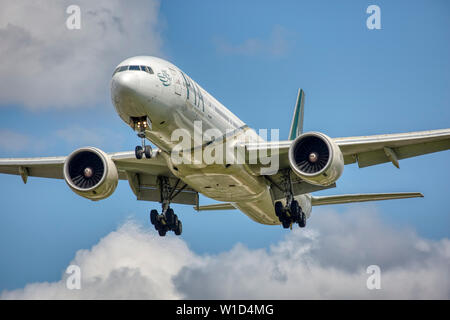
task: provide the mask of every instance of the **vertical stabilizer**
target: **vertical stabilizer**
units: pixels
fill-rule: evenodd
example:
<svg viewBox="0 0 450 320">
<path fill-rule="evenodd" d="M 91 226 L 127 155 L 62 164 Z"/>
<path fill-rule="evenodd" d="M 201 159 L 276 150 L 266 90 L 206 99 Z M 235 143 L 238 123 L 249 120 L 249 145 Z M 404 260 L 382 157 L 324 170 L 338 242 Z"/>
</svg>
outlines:
<svg viewBox="0 0 450 320">
<path fill-rule="evenodd" d="M 303 130 L 304 107 L 304 103 L 305 95 L 303 89 L 299 89 L 297 97 L 297 99 L 293 116 L 289 133 L 289 140 L 293 140 L 301 134 L 302 134 Z"/>
</svg>

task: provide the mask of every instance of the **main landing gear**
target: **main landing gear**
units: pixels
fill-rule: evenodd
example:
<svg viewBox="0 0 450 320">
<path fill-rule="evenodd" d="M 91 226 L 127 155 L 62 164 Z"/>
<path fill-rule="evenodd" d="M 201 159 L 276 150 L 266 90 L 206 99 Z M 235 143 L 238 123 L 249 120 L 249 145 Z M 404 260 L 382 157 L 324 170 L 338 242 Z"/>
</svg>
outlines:
<svg viewBox="0 0 450 320">
<path fill-rule="evenodd" d="M 298 223 L 300 228 L 304 228 L 306 225 L 306 216 L 299 205 L 298 201 L 295 200 L 293 194 L 292 189 L 292 185 L 289 171 L 286 171 L 283 175 L 282 184 L 283 188 L 286 198 L 286 204 L 284 207 L 282 202 L 280 201 L 275 202 L 275 212 L 284 229 L 291 228 L 293 223 Z"/>
<path fill-rule="evenodd" d="M 182 231 L 182 222 L 170 207 L 170 201 L 180 192 L 186 187 L 186 185 L 178 190 L 178 192 L 175 192 L 180 180 L 177 181 L 175 187 L 171 188 L 168 177 L 158 177 L 161 192 L 162 208 L 162 212 L 160 215 L 157 210 L 151 210 L 150 215 L 150 222 L 155 228 L 158 232 L 160 236 L 165 236 L 168 231 L 173 231 L 177 236 L 181 235 Z"/>
</svg>

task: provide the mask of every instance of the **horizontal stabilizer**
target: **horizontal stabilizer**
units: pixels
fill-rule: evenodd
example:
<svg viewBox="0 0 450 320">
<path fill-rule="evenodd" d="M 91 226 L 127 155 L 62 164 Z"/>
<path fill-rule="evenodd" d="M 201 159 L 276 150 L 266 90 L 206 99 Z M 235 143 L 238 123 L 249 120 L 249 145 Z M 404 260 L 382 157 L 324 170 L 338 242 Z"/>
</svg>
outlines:
<svg viewBox="0 0 450 320">
<path fill-rule="evenodd" d="M 346 195 L 324 196 L 311 197 L 312 206 L 329 205 L 334 204 L 340 204 L 358 202 L 375 201 L 384 200 L 399 199 L 419 197 L 423 197 L 423 193 L 413 192 L 407 193 L 385 193 L 363 194 L 350 194 Z"/>
<path fill-rule="evenodd" d="M 230 203 L 217 203 L 219 204 L 214 204 L 195 207 L 194 208 L 195 210 L 200 211 L 205 211 L 224 210 L 232 210 L 237 209 Z"/>
</svg>

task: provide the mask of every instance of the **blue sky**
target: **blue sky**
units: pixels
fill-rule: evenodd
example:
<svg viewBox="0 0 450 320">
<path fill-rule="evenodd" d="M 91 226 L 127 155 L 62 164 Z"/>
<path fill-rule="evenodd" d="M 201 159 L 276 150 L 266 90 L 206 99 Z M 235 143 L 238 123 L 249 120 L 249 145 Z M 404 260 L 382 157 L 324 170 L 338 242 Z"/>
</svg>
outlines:
<svg viewBox="0 0 450 320">
<path fill-rule="evenodd" d="M 147 54 L 157 54 L 177 65 L 245 122 L 253 128 L 279 128 L 281 139 L 287 136 L 298 87 L 305 89 L 305 131 L 321 131 L 332 137 L 378 134 L 448 128 L 450 123 L 450 38 L 449 3 L 445 1 L 282 1 L 163 1 L 159 7 L 141 7 L 137 2 L 128 9 L 131 16 L 140 13 L 135 27 L 140 37 L 121 47 L 108 40 L 103 43 L 113 45 L 101 67 L 106 69 L 102 83 L 93 75 L 81 79 L 71 73 L 61 74 L 60 82 L 80 84 L 71 101 L 65 101 L 61 90 L 50 87 L 38 88 L 43 97 L 62 103 L 45 106 L 39 94 L 33 99 L 21 99 L 29 94 L 25 85 L 17 95 L 0 90 L 0 157 L 16 157 L 65 155 L 82 145 L 93 144 L 107 151 L 132 150 L 139 142 L 132 131 L 117 116 L 109 99 L 109 77 L 115 65 L 128 56 Z M 78 197 L 61 181 L 31 178 L 25 186 L 18 176 L 1 175 L 0 254 L 0 290 L 21 288 L 29 282 L 56 281 L 79 249 L 90 247 L 130 218 L 149 229 L 148 212 L 160 204 L 136 201 L 126 182 L 121 182 L 115 193 L 104 201 L 94 202 Z M 420 191 L 426 196 L 422 199 L 400 200 L 360 205 L 337 206 L 332 209 L 339 213 L 351 208 L 377 210 L 385 223 L 400 229 L 412 229 L 427 239 L 449 238 L 450 234 L 448 191 L 450 153 L 446 151 L 400 162 L 400 171 L 389 163 L 359 170 L 355 165 L 347 166 L 335 189 L 324 191 L 318 194 L 335 194 L 369 192 Z M 287 231 L 281 228 L 259 225 L 237 211 L 198 213 L 188 206 L 175 205 L 175 211 L 183 221 L 183 240 L 197 254 L 219 253 L 241 243 L 250 248 L 266 248 L 285 237 Z M 371 3 L 381 7 L 381 30 L 368 30 L 366 9 Z M 83 100 L 83 87 L 98 88 L 98 98 Z M 15 37 L 6 27 L 7 17 L 0 15 L 0 36 Z M 102 54 L 85 57 L 93 67 L 101 62 Z M 47 29 L 43 19 L 33 23 L 37 31 Z M 315 209 L 308 224 L 314 228 L 314 215 L 322 212 Z M 4 58 L 0 70 L 9 68 Z M 146 9 L 152 12 L 146 21 Z M 88 3 L 80 5 L 82 11 L 87 7 Z M 22 84 L 20 76 L 14 83 Z M 202 203 L 212 202 L 203 197 Z"/>
</svg>

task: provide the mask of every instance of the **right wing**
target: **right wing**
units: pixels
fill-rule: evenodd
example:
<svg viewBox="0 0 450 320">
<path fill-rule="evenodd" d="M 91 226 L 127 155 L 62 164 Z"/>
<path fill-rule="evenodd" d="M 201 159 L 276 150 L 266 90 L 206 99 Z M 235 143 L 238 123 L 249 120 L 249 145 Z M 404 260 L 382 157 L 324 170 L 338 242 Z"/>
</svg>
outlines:
<svg viewBox="0 0 450 320">
<path fill-rule="evenodd" d="M 198 193 L 193 189 L 180 182 L 178 178 L 174 176 L 168 167 L 164 158 L 158 151 L 154 152 L 155 156 L 150 159 L 136 159 L 134 151 L 124 152 L 108 153 L 108 155 L 116 165 L 119 175 L 119 180 L 128 180 L 130 186 L 138 200 L 157 201 L 161 201 L 160 189 L 158 181 L 158 177 L 167 177 L 171 186 L 175 189 L 173 194 L 178 194 L 173 198 L 172 203 L 176 203 L 198 205 Z M 20 175 L 25 184 L 29 176 L 38 177 L 60 179 L 64 179 L 63 170 L 64 163 L 67 157 L 63 156 L 60 157 L 20 158 L 8 158 L 0 159 L 0 173 Z"/>
</svg>

